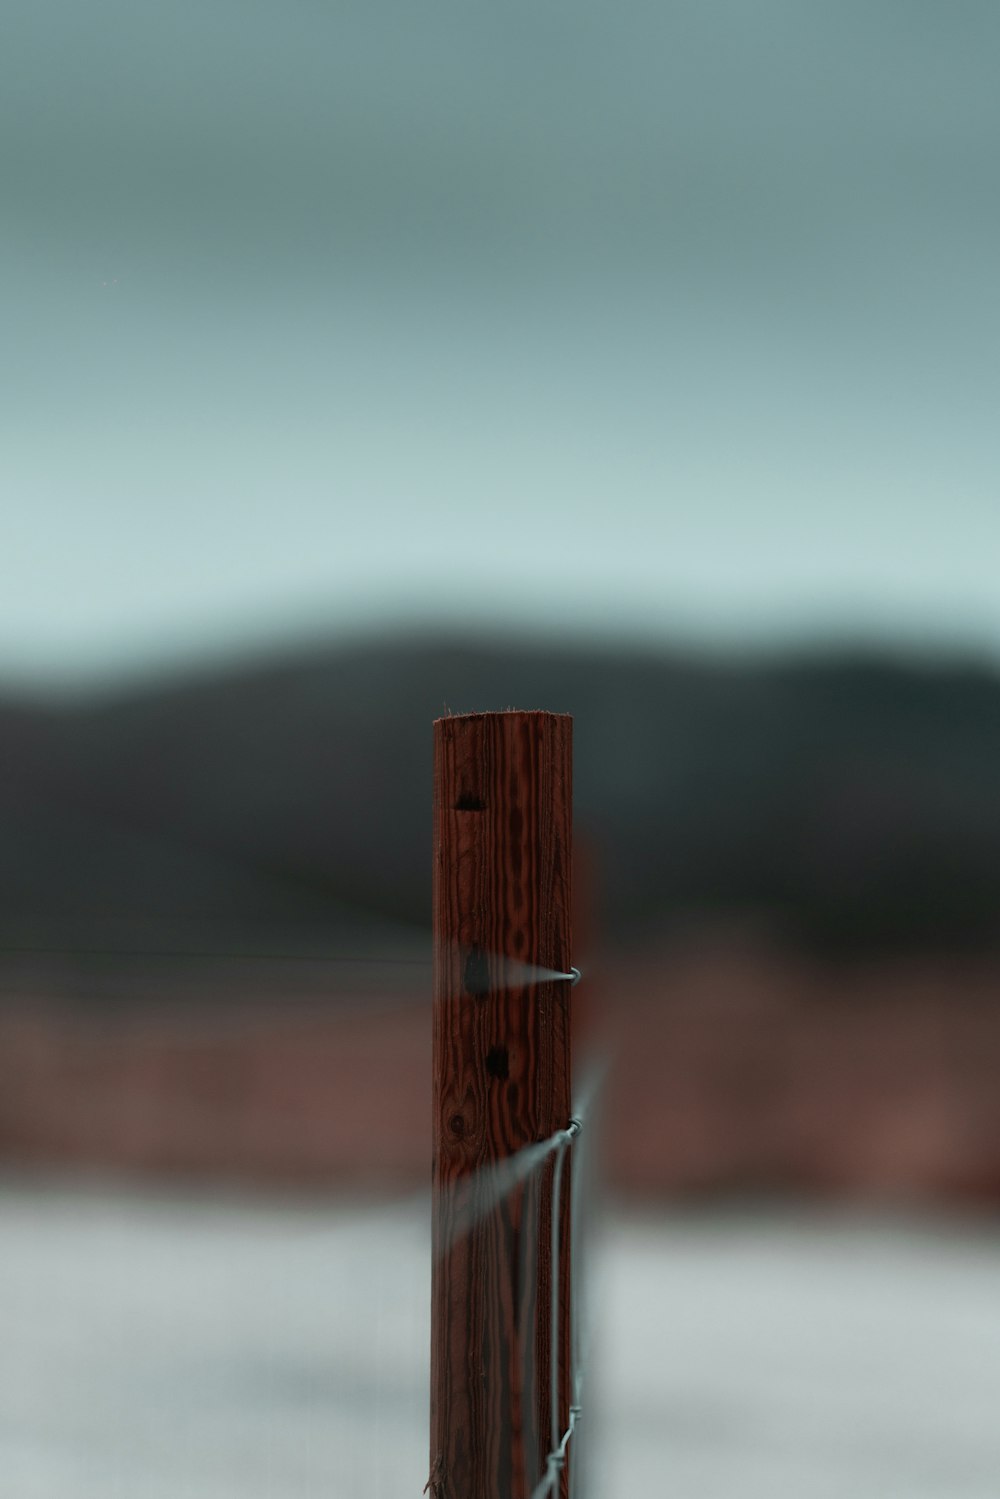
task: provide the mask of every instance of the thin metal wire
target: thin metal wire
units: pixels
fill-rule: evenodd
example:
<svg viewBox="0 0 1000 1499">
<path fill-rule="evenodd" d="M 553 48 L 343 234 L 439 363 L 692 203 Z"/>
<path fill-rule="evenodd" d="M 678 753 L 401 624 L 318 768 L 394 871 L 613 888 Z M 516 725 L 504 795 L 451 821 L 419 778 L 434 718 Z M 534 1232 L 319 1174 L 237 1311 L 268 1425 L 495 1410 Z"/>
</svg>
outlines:
<svg viewBox="0 0 1000 1499">
<path fill-rule="evenodd" d="M 583 1288 L 586 1283 L 583 1261 L 584 1166 L 588 1156 L 589 1131 L 576 1143 L 571 1162 L 570 1189 L 570 1300 L 569 1308 L 570 1326 L 571 1418 L 574 1410 L 581 1411 L 583 1403 L 583 1377 L 582 1312 Z M 569 1482 L 569 1499 L 575 1499 L 579 1488 L 580 1457 L 576 1453 L 570 1465 Z"/>
<path fill-rule="evenodd" d="M 464 1198 L 462 1206 L 453 1205 L 453 1228 L 447 1243 L 441 1245 L 440 1252 L 444 1252 L 486 1216 L 517 1186 L 542 1166 L 550 1154 L 575 1137 L 582 1126 L 583 1114 L 579 1105 L 567 1129 L 557 1131 L 543 1141 L 524 1147 L 514 1154 L 483 1168 L 477 1173 L 462 1179 Z M 467 1191 L 470 1186 L 477 1188 L 474 1192 Z"/>
<path fill-rule="evenodd" d="M 561 1269 L 560 1250 L 562 1183 L 565 1152 L 582 1134 L 584 1120 L 600 1088 L 604 1073 L 603 1067 L 592 1070 L 566 1129 L 552 1137 L 552 1145 L 558 1151 L 553 1174 L 551 1242 L 550 1379 L 551 1448 L 546 1460 L 546 1470 L 531 1499 L 538 1499 L 558 1488 L 559 1477 L 566 1463 L 568 1445 L 582 1416 L 583 1369 L 579 1314 L 575 1289 L 579 1267 L 581 1192 L 583 1151 L 580 1145 L 574 1150 L 571 1180 L 570 1223 L 571 1260 L 569 1293 L 570 1339 L 570 1388 L 569 1425 L 559 1437 L 559 1398 Z M 570 1476 L 570 1492 L 576 1491 L 576 1467 L 573 1463 Z"/>
<path fill-rule="evenodd" d="M 570 1407 L 568 1428 L 560 1439 L 559 1407 L 561 1266 L 560 1259 L 560 1230 L 563 1171 L 566 1151 L 582 1131 L 582 1119 L 574 1114 L 565 1130 L 557 1132 L 553 1139 L 556 1156 L 553 1174 L 551 1227 L 550 1310 L 550 1396 L 551 1448 L 546 1461 L 546 1473 L 534 1492 L 539 1497 L 551 1491 L 565 1465 L 567 1446 L 581 1413 L 575 1397 Z M 575 1370 L 571 1369 L 570 1376 L 575 1388 Z"/>
<path fill-rule="evenodd" d="M 537 1466 L 540 1437 L 537 1402 L 533 1397 L 533 1382 L 535 1337 L 534 1286 L 529 1287 L 529 1264 L 534 1260 L 538 1242 L 541 1201 L 541 1179 L 539 1173 L 532 1171 L 524 1181 L 521 1199 L 522 1212 L 519 1230 L 520 1266 L 524 1292 L 521 1305 L 523 1320 L 516 1331 L 520 1355 L 519 1383 L 522 1473 L 522 1492 L 534 1490 L 540 1472 Z"/>
<path fill-rule="evenodd" d="M 328 965 L 369 965 L 373 966 L 431 968 L 431 957 L 396 957 L 377 955 L 334 955 L 305 951 L 272 951 L 161 947 L 157 948 L 18 943 L 0 943 L 0 956 L 46 956 L 70 958 L 117 959 L 256 961 L 280 963 L 294 962 Z M 581 971 L 574 967 L 564 972 L 523 964 L 517 966 L 512 978 L 513 983 L 526 985 L 563 980 L 575 987 L 581 979 Z"/>
<path fill-rule="evenodd" d="M 555 1450 L 559 1445 L 559 1388 L 560 1278 L 560 1226 L 561 1186 L 565 1154 L 568 1147 L 568 1141 L 562 1139 L 558 1145 L 553 1174 L 551 1235 L 550 1380 L 551 1449 Z"/>
<path fill-rule="evenodd" d="M 563 1434 L 559 1429 L 559 1380 L 561 1269 L 560 1264 L 562 1191 L 566 1150 L 583 1134 L 583 1125 L 604 1077 L 604 1067 L 590 1069 L 585 1085 L 574 1101 L 574 1112 L 565 1128 L 478 1173 L 480 1190 L 467 1198 L 476 1201 L 476 1207 L 459 1212 L 449 1243 L 454 1243 L 519 1185 L 523 1185 L 521 1232 L 527 1223 L 537 1173 L 553 1152 L 557 1153 L 553 1169 L 551 1235 L 550 1365 L 549 1376 L 550 1391 L 551 1447 L 545 1459 L 545 1471 L 532 1493 L 532 1499 L 541 1499 L 552 1492 L 566 1463 L 568 1444 L 582 1417 L 583 1355 L 571 1264 L 570 1295 L 570 1388 L 569 1425 Z M 580 1192 L 571 1191 L 570 1255 L 575 1259 L 573 1245 L 579 1241 Z M 573 1155 L 573 1185 L 580 1181 L 580 1148 Z M 524 1423 L 524 1460 L 532 1446 L 528 1423 Z M 522 1370 L 522 1391 L 528 1386 L 526 1361 Z M 576 1489 L 576 1464 L 571 1469 L 571 1491 Z M 522 1355 L 526 1360 L 528 1344 L 524 1341 Z"/>
<path fill-rule="evenodd" d="M 208 960 L 281 963 L 290 962 L 321 965 L 430 967 L 431 959 L 374 956 L 326 955 L 321 953 L 188 949 L 162 948 L 156 949 L 126 948 L 72 947 L 19 944 L 0 946 L 0 956 L 44 956 L 105 959 Z"/>
<path fill-rule="evenodd" d="M 565 1466 L 568 1446 L 582 1415 L 580 1407 L 573 1405 L 569 1411 L 569 1423 L 558 1444 L 546 1457 L 546 1472 L 533 1492 L 532 1499 L 542 1499 L 557 1487 L 562 1470 Z"/>
</svg>

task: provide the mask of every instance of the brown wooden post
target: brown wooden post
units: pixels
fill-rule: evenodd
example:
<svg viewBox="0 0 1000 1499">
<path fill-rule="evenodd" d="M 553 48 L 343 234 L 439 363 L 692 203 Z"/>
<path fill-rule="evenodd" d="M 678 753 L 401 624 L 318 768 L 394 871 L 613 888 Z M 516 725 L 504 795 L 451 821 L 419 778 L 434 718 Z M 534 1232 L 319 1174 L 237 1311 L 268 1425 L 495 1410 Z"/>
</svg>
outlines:
<svg viewBox="0 0 1000 1499">
<path fill-rule="evenodd" d="M 493 1201 L 489 1168 L 566 1127 L 571 1113 L 570 984 L 564 979 L 540 981 L 530 968 L 565 973 L 571 965 L 571 718 L 567 715 L 512 711 L 441 718 L 435 726 L 434 894 L 434 1148 L 430 1488 L 433 1499 L 529 1499 L 550 1447 L 551 1154 L 526 1188 Z M 569 1400 L 569 1274 L 568 1191 L 563 1191 L 559 1431 L 566 1429 Z"/>
</svg>

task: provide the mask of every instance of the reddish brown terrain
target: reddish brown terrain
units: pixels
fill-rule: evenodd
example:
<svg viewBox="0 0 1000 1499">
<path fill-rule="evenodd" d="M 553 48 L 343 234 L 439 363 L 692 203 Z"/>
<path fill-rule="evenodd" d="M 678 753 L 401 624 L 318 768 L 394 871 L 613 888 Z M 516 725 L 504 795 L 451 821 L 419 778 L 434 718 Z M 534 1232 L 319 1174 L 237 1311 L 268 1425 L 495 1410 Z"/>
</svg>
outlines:
<svg viewBox="0 0 1000 1499">
<path fill-rule="evenodd" d="M 907 1202 L 933 1199 L 1000 1204 L 1000 961 L 994 959 L 874 961 L 834 967 L 732 942 L 652 954 L 628 967 L 609 963 L 590 974 L 591 1006 L 615 1051 L 600 1127 L 610 1185 L 631 1195 L 806 1193 Z M 428 1183 L 430 1152 L 430 1012 L 425 995 L 327 1003 L 218 995 L 207 981 L 200 995 L 187 991 L 183 1005 L 91 1008 L 11 995 L 0 1013 L 0 1161 L 8 1167 L 88 1168 L 359 1191 L 421 1188 Z"/>
</svg>

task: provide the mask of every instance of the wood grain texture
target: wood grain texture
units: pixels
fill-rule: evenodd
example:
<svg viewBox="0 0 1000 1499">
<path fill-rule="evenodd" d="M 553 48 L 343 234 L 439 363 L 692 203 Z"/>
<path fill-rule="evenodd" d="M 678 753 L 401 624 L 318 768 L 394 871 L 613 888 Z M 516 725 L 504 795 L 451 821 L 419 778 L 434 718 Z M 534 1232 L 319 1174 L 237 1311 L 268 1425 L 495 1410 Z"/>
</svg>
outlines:
<svg viewBox="0 0 1000 1499">
<path fill-rule="evenodd" d="M 551 1155 L 524 1187 L 492 1203 L 490 1168 L 566 1126 L 571 1112 L 570 985 L 565 981 L 525 982 L 524 965 L 565 972 L 571 964 L 571 719 L 568 715 L 513 711 L 442 718 L 435 723 L 434 902 L 434 1147 L 430 1491 L 434 1499 L 527 1499 L 542 1470 L 550 1439 Z M 563 1218 L 560 1430 L 568 1419 L 569 1202 L 566 1194 Z"/>
</svg>

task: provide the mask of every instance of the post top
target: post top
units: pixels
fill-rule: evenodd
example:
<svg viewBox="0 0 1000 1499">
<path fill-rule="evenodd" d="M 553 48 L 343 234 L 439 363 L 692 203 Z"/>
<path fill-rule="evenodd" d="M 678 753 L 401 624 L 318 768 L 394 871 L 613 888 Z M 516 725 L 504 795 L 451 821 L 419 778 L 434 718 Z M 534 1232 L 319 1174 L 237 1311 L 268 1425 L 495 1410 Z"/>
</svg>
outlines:
<svg viewBox="0 0 1000 1499">
<path fill-rule="evenodd" d="M 482 711 L 463 713 L 446 712 L 433 721 L 437 724 L 457 724 L 471 721 L 519 717 L 529 719 L 547 719 L 572 721 L 573 714 L 538 709 L 530 710 L 510 707 L 502 710 Z"/>
</svg>

